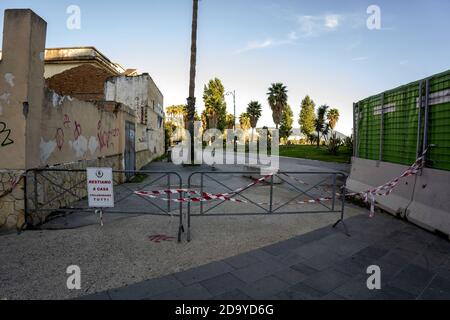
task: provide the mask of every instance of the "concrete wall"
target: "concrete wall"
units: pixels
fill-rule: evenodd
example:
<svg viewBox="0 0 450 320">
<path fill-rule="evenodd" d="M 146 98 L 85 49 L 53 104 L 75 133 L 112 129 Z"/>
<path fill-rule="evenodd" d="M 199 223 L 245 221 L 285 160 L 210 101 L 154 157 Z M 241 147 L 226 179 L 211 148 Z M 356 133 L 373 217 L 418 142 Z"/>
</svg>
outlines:
<svg viewBox="0 0 450 320">
<path fill-rule="evenodd" d="M 24 212 L 23 173 L 26 169 L 39 165 L 39 134 L 41 124 L 44 78 L 44 55 L 46 32 L 46 22 L 39 17 L 30 10 L 6 10 L 5 15 L 3 33 L 2 60 L 0 64 L 0 184 L 0 228 L 6 228 L 21 227 L 24 222 Z"/>
<path fill-rule="evenodd" d="M 393 214 L 401 216 L 418 225 L 431 231 L 438 231 L 445 234 L 450 235 L 450 190 L 449 186 L 450 176 L 450 172 L 448 171 L 425 168 L 419 175 L 409 177 L 402 179 L 399 184 L 389 196 L 376 196 L 377 206 Z M 385 162 L 378 163 L 377 161 L 357 158 L 352 158 L 352 165 L 351 174 L 347 182 L 347 186 L 351 191 L 360 192 L 382 185 L 402 174 L 409 167 L 407 166 Z"/>
<path fill-rule="evenodd" d="M 130 77 L 125 76 L 111 77 L 105 84 L 105 100 L 113 100 L 128 105 L 132 109 L 136 111 L 137 116 L 136 137 L 136 151 L 140 152 L 149 151 L 138 156 L 137 158 L 138 168 L 140 163 L 144 164 L 164 154 L 164 128 L 163 121 L 164 117 L 163 108 L 163 96 L 152 79 L 147 73 L 142 75 Z"/>
<path fill-rule="evenodd" d="M 60 96 L 54 92 L 47 90 L 44 102 L 40 143 L 40 166 L 59 164 L 83 160 L 89 160 L 123 153 L 125 144 L 124 121 L 135 121 L 134 111 L 119 103 L 113 102 L 100 102 L 96 105 L 92 103 L 77 100 L 68 96 Z"/>
</svg>

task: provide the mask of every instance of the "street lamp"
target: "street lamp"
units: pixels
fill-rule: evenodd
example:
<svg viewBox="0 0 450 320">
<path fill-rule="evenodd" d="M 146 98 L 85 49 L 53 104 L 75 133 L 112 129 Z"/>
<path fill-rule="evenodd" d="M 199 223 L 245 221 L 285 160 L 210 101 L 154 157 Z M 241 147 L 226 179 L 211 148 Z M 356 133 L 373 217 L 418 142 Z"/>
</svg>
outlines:
<svg viewBox="0 0 450 320">
<path fill-rule="evenodd" d="M 233 129 L 235 132 L 236 128 L 236 105 L 235 96 L 236 98 L 235 90 L 228 92 L 224 95 L 228 96 L 231 95 L 233 96 L 233 102 L 234 110 L 233 114 L 234 118 Z"/>
</svg>

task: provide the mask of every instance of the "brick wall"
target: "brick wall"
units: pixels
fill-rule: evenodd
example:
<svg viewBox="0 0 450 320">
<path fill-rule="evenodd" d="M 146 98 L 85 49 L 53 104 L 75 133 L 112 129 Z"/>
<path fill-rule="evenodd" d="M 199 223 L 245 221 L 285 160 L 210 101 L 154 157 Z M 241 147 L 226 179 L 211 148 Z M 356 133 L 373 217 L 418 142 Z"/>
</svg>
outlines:
<svg viewBox="0 0 450 320">
<path fill-rule="evenodd" d="M 80 66 L 67 70 L 50 78 L 46 79 L 46 83 L 49 89 L 53 90 L 61 95 L 67 95 L 84 101 L 99 100 L 103 100 L 104 94 L 104 84 L 107 78 L 114 75 L 110 72 L 99 68 L 91 64 L 85 64 Z"/>
</svg>

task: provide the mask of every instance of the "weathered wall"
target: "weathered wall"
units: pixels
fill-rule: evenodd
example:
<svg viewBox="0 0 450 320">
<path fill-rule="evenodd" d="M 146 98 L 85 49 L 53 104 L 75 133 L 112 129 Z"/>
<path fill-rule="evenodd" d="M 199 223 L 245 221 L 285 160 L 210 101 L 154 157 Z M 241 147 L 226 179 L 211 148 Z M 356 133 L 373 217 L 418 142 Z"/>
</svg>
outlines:
<svg viewBox="0 0 450 320">
<path fill-rule="evenodd" d="M 0 64 L 0 200 L 0 228 L 22 227 L 24 220 L 24 204 L 23 181 L 22 175 L 25 169 L 38 165 L 39 153 L 39 132 L 41 120 L 41 109 L 43 97 L 43 90 L 44 54 L 46 31 L 46 22 L 39 17 L 30 10 L 6 10 L 5 15 L 3 33 L 2 60 Z"/>
<path fill-rule="evenodd" d="M 140 155 L 141 161 L 145 164 L 164 153 L 163 96 L 152 79 L 148 74 L 141 74 L 143 75 L 130 77 L 125 76 L 111 77 L 105 84 L 105 100 L 112 100 L 123 103 L 136 111 L 137 118 L 136 135 L 136 152 L 150 150 L 147 153 L 149 158 L 146 159 L 144 155 Z"/>
<path fill-rule="evenodd" d="M 99 106 L 89 102 L 80 101 L 67 96 L 60 96 L 52 91 L 46 91 L 46 98 L 44 102 L 43 115 L 40 142 L 40 166 L 60 164 L 83 160 L 89 160 L 123 153 L 125 144 L 124 127 L 125 121 L 134 121 L 134 113 L 125 106 L 114 102 L 109 102 L 109 109 L 101 107 L 108 103 L 99 103 Z"/>
</svg>

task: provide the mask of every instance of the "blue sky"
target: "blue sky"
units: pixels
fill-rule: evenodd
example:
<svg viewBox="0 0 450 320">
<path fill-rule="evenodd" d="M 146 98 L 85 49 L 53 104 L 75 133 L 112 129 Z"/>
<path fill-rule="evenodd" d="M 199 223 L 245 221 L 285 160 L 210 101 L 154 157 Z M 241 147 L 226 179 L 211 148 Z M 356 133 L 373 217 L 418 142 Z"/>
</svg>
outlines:
<svg viewBox="0 0 450 320">
<path fill-rule="evenodd" d="M 199 110 L 203 109 L 202 94 L 204 84 L 213 77 L 220 77 L 227 90 L 236 90 L 237 113 L 243 112 L 249 100 L 259 100 L 265 109 L 259 125 L 272 125 L 271 112 L 266 100 L 267 89 L 272 82 L 283 82 L 289 89 L 289 102 L 296 116 L 294 126 L 298 127 L 297 119 L 302 98 L 308 93 L 318 105 L 325 103 L 340 110 L 342 115 L 337 130 L 347 134 L 352 130 L 352 103 L 373 94 L 449 69 L 450 44 L 448 40 L 450 0 L 340 0 L 280 0 L 201 0 L 199 12 L 197 97 Z M 191 12 L 191 0 L 130 0 L 126 1 L 44 0 L 36 1 L 0 0 L 0 9 L 13 8 L 31 8 L 48 22 L 47 47 L 93 45 L 114 61 L 126 68 L 134 68 L 150 73 L 164 94 L 166 105 L 185 103 L 188 91 Z M 366 25 L 368 5 L 378 5 L 381 10 L 381 30 L 369 30 Z M 81 10 L 81 30 L 66 29 L 68 5 L 78 5 Z M 232 113 L 232 99 L 228 97 L 228 110 Z"/>
</svg>

